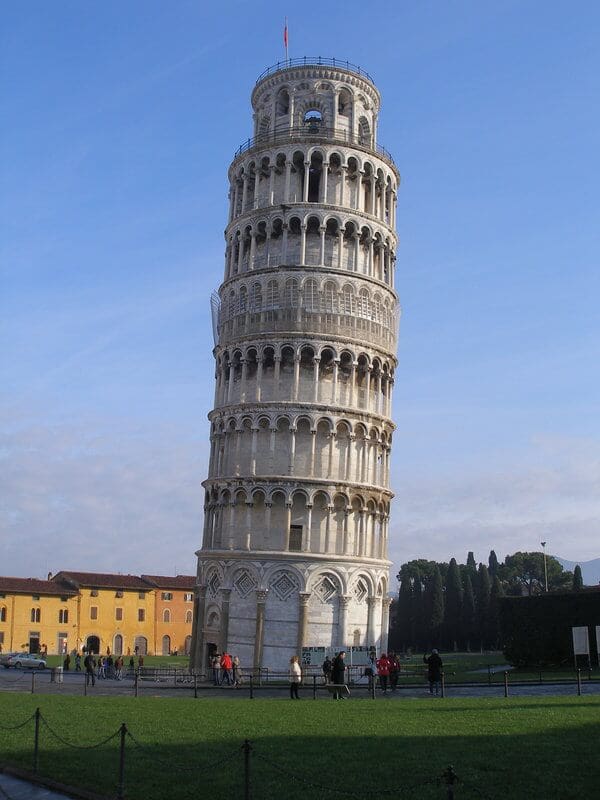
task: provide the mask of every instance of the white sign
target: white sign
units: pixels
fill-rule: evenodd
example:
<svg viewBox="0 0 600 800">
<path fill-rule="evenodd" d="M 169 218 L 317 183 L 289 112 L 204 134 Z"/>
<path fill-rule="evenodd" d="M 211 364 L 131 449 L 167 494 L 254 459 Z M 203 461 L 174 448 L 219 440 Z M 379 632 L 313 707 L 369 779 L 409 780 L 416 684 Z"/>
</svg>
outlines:
<svg viewBox="0 0 600 800">
<path fill-rule="evenodd" d="M 589 645 L 588 626 L 580 626 L 578 627 L 572 627 L 572 634 L 574 655 L 589 655 Z"/>
</svg>

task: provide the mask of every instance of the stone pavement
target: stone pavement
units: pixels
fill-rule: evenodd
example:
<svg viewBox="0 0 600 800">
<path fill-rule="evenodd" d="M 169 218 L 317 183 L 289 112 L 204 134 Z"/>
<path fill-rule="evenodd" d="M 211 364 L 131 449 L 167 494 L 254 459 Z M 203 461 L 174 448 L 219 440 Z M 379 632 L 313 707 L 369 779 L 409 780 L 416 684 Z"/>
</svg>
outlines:
<svg viewBox="0 0 600 800">
<path fill-rule="evenodd" d="M 28 782 L 0 772 L 0 800 L 63 800 L 70 796 Z"/>
</svg>

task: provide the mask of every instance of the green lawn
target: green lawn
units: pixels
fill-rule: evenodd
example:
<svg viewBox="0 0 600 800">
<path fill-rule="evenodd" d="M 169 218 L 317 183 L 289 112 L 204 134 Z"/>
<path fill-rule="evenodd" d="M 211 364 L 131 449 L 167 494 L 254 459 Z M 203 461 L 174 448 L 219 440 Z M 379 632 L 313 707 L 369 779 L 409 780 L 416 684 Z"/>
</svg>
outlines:
<svg viewBox="0 0 600 800">
<path fill-rule="evenodd" d="M 600 697 L 415 700 L 390 701 L 272 700 L 70 697 L 5 694 L 0 695 L 0 726 L 19 723 L 38 706 L 52 727 L 67 741 L 81 745 L 99 742 L 125 721 L 143 750 L 127 742 L 126 793 L 129 800 L 176 800 L 206 796 L 216 800 L 242 797 L 243 760 L 240 747 L 246 736 L 254 745 L 251 761 L 253 800 L 306 800 L 330 799 L 354 792 L 363 798 L 377 795 L 377 789 L 407 789 L 406 797 L 444 798 L 443 787 L 425 782 L 436 779 L 447 765 L 451 763 L 462 780 L 455 796 L 459 798 L 575 798 L 596 796 L 598 776 L 597 744 L 600 733 Z M 118 760 L 117 739 L 95 750 L 75 750 L 56 740 L 42 725 L 40 772 L 67 783 L 115 796 Z M 0 729 L 0 762 L 30 767 L 33 724 L 10 734 Z M 313 788 L 285 776 L 260 756 L 322 788 Z M 212 763 L 227 758 L 225 765 L 212 769 Z"/>
</svg>

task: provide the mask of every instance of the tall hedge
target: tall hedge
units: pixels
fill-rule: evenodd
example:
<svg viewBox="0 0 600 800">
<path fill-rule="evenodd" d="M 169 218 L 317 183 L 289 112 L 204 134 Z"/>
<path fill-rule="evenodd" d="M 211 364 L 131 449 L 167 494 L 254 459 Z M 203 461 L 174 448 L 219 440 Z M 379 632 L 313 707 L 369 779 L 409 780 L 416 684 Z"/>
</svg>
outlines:
<svg viewBox="0 0 600 800">
<path fill-rule="evenodd" d="M 508 661 L 515 666 L 537 666 L 573 664 L 572 626 L 588 626 L 589 631 L 591 664 L 597 664 L 597 651 L 595 637 L 595 626 L 600 625 L 600 590 L 584 590 L 570 593 L 551 593 L 528 597 L 500 597 L 500 614 L 501 636 L 504 646 L 504 653 Z"/>
</svg>

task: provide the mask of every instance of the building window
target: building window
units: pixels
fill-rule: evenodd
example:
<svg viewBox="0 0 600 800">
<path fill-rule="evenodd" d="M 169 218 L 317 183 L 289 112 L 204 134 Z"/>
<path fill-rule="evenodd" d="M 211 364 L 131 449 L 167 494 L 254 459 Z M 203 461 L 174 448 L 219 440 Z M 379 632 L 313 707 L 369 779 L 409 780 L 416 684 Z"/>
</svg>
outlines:
<svg viewBox="0 0 600 800">
<path fill-rule="evenodd" d="M 66 596 L 61 596 L 60 599 L 61 602 L 66 602 L 68 601 L 68 597 Z"/>
<path fill-rule="evenodd" d="M 184 593 L 184 601 L 187 602 L 193 602 L 194 597 L 193 593 L 189 592 L 191 593 Z"/>
<path fill-rule="evenodd" d="M 7 610 L 5 606 L 1 606 L 3 607 L 0 607 L 0 622 L 6 622 L 7 618 Z"/>
<path fill-rule="evenodd" d="M 142 591 L 138 592 L 138 598 L 141 600 L 145 600 L 146 596 L 146 592 L 145 591 Z"/>
<path fill-rule="evenodd" d="M 138 609 L 138 622 L 144 622 L 145 620 L 145 609 Z"/>
<path fill-rule="evenodd" d="M 59 624 L 67 624 L 68 622 L 68 610 L 66 609 L 60 609 L 59 611 L 58 618 Z"/>
<path fill-rule="evenodd" d="M 289 543 L 289 551 L 301 551 L 302 541 L 302 526 L 292 525 L 290 526 Z"/>
<path fill-rule="evenodd" d="M 98 595 L 98 589 L 96 588 L 92 588 L 90 592 L 90 596 L 93 597 L 97 597 Z"/>
<path fill-rule="evenodd" d="M 40 622 L 41 620 L 41 612 L 40 608 L 32 608 L 31 611 L 31 622 Z"/>
<path fill-rule="evenodd" d="M 123 620 L 123 608 L 119 607 L 115 609 L 115 618 L 118 622 Z"/>
<path fill-rule="evenodd" d="M 170 601 L 174 598 L 172 592 L 162 592 L 161 595 L 161 599 L 164 601 Z"/>
<path fill-rule="evenodd" d="M 187 610 L 185 616 L 185 620 L 186 624 L 191 624 L 192 622 L 192 612 L 191 610 Z"/>
<path fill-rule="evenodd" d="M 163 612 L 163 622 L 166 623 L 170 623 L 171 621 L 171 614 L 169 609 L 165 609 Z"/>
<path fill-rule="evenodd" d="M 118 598 L 123 598 L 123 590 L 117 590 L 115 593 L 115 597 Z"/>
<path fill-rule="evenodd" d="M 94 606 L 90 606 L 90 619 L 93 620 L 97 620 L 98 618 L 98 607 Z"/>
<path fill-rule="evenodd" d="M 32 600 L 34 601 L 38 601 L 40 600 L 40 596 L 38 595 L 32 595 Z"/>
<path fill-rule="evenodd" d="M 3 645 L 5 640 L 4 639 L 4 632 L 0 632 L 0 645 Z"/>
</svg>

